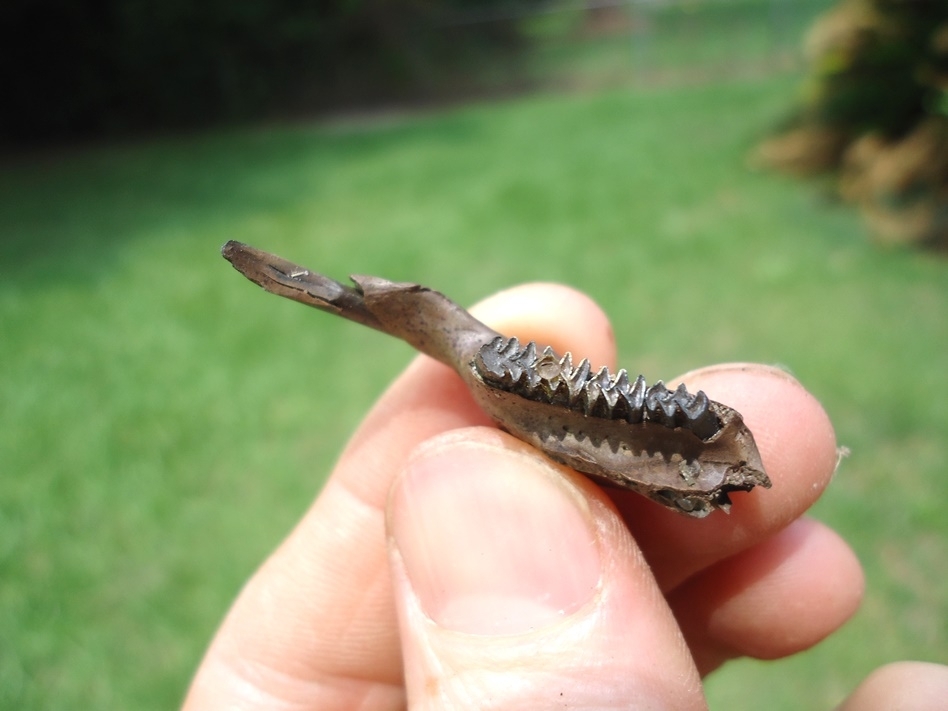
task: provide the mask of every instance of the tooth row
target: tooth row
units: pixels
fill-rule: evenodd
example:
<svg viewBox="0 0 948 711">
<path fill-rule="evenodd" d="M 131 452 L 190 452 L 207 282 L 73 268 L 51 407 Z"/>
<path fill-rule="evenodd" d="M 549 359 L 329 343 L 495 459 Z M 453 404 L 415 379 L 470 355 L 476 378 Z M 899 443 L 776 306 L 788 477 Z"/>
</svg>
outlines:
<svg viewBox="0 0 948 711">
<path fill-rule="evenodd" d="M 584 359 L 574 368 L 569 352 L 559 359 L 549 346 L 538 355 L 535 343 L 531 342 L 522 348 L 517 338 L 497 337 L 481 348 L 474 360 L 474 366 L 484 381 L 495 387 L 536 401 L 562 405 L 590 416 L 611 419 L 623 419 L 634 424 L 646 421 L 658 423 L 671 428 L 684 427 L 703 439 L 708 439 L 720 429 L 720 423 L 712 411 L 707 396 L 701 391 L 694 395 L 689 394 L 682 383 L 672 392 L 660 381 L 649 387 L 641 374 L 631 383 L 626 369 L 620 370 L 613 379 L 605 366 L 593 375 L 588 360 Z"/>
</svg>

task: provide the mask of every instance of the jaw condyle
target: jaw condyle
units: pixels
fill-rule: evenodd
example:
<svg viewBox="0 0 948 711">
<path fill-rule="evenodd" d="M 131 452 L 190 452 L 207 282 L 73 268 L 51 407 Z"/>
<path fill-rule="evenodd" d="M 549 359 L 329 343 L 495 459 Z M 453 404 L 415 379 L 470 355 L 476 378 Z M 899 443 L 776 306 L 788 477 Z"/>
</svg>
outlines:
<svg viewBox="0 0 948 711">
<path fill-rule="evenodd" d="M 237 270 L 267 291 L 346 318 L 403 339 L 418 350 L 457 370 L 478 403 L 502 428 L 556 460 L 607 484 L 633 490 L 671 509 L 695 517 L 704 517 L 715 509 L 729 510 L 729 492 L 771 486 L 752 435 L 738 412 L 708 398 L 703 392 L 689 393 L 683 385 L 671 391 L 660 381 L 649 387 L 643 377 L 630 378 L 626 371 L 592 370 L 587 359 L 574 364 L 570 352 L 560 356 L 531 342 L 523 345 L 492 330 L 442 294 L 414 283 L 397 283 L 370 276 L 352 276 L 354 288 L 247 245 L 230 240 L 221 251 Z"/>
</svg>

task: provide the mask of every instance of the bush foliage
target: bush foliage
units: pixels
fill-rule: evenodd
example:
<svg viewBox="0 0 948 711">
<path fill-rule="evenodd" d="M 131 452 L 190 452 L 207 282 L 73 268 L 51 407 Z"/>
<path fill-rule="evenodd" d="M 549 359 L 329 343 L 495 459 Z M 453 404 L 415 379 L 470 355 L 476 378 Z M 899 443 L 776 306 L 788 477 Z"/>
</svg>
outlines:
<svg viewBox="0 0 948 711">
<path fill-rule="evenodd" d="M 759 155 L 764 162 L 796 173 L 809 174 L 830 171 L 838 173 L 841 197 L 859 205 L 876 237 L 889 242 L 910 242 L 948 248 L 948 4 L 943 0 L 843 0 L 810 29 L 806 46 L 811 69 L 804 100 L 786 130 L 762 146 Z"/>
</svg>

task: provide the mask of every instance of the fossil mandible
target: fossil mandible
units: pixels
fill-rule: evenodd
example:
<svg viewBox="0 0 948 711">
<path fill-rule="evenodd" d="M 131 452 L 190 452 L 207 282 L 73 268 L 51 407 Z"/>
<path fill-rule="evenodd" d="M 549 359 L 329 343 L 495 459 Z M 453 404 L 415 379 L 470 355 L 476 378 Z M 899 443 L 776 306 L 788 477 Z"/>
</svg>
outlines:
<svg viewBox="0 0 948 711">
<path fill-rule="evenodd" d="M 222 255 L 247 278 L 272 293 L 330 312 L 405 340 L 410 345 L 456 370 L 480 406 L 505 430 L 551 457 L 605 484 L 633 490 L 677 512 L 701 518 L 715 509 L 730 510 L 729 492 L 771 486 L 752 435 L 738 411 L 710 399 L 701 391 L 690 395 L 683 384 L 671 391 L 660 381 L 649 387 L 641 375 L 631 381 L 625 369 L 612 376 L 605 368 L 594 373 L 585 359 L 574 365 L 570 353 L 558 356 L 548 347 L 540 350 L 534 342 L 522 346 L 516 338 L 504 338 L 440 293 L 414 283 L 397 283 L 370 276 L 353 275 L 354 289 L 276 256 L 231 240 L 222 247 Z"/>
</svg>

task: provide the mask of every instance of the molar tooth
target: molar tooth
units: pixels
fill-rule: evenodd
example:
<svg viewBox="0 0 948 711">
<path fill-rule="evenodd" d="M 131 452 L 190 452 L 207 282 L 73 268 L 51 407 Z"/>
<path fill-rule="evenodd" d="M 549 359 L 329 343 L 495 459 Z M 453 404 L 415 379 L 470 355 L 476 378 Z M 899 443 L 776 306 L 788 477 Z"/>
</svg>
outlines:
<svg viewBox="0 0 948 711">
<path fill-rule="evenodd" d="M 474 363 L 476 368 L 482 376 L 492 381 L 503 381 L 506 373 L 506 369 L 504 361 L 500 354 L 493 348 L 494 342 L 484 346 L 476 354 Z"/>
<path fill-rule="evenodd" d="M 648 390 L 645 401 L 646 418 L 669 427 L 675 427 L 675 416 L 676 404 L 674 400 L 674 394 L 669 391 L 662 381 L 659 381 Z"/>
<path fill-rule="evenodd" d="M 708 404 L 707 396 L 700 390 L 697 395 L 692 395 L 687 391 L 686 386 L 682 382 L 674 392 L 673 398 L 687 419 L 693 419 L 701 414 L 702 409 L 707 408 Z"/>
<path fill-rule="evenodd" d="M 675 414 L 675 425 L 689 429 L 702 439 L 706 439 L 713 435 L 718 429 L 718 422 L 716 416 L 710 410 L 710 404 L 706 395 L 701 390 L 695 395 L 690 395 L 682 382 L 672 396 L 677 408 Z"/>
<path fill-rule="evenodd" d="M 571 381 L 579 383 L 584 383 L 589 379 L 589 375 L 591 370 L 589 360 L 584 358 L 580 362 L 571 375 Z"/>
<path fill-rule="evenodd" d="M 612 411 L 610 415 L 611 419 L 628 419 L 629 413 L 629 402 L 628 397 L 630 385 L 626 369 L 620 369 L 613 383 L 612 387 L 608 392 L 609 403 Z"/>
<path fill-rule="evenodd" d="M 667 388 L 661 380 L 660 380 L 647 389 L 647 400 L 658 398 L 668 392 Z"/>
<path fill-rule="evenodd" d="M 717 417 L 710 408 L 710 403 L 706 394 L 699 390 L 695 395 L 691 404 L 687 409 L 683 408 L 687 419 L 686 426 L 701 439 L 708 439 L 719 431 L 720 425 Z"/>
<path fill-rule="evenodd" d="M 571 374 L 569 378 L 570 402 L 576 402 L 581 396 L 590 372 L 590 366 L 587 359 L 583 359 Z"/>
<path fill-rule="evenodd" d="M 526 395 L 530 396 L 536 391 L 537 387 L 542 381 L 540 376 L 533 368 L 524 368 L 521 376 L 518 380 L 518 384 L 520 388 Z"/>
<path fill-rule="evenodd" d="M 535 342 L 531 341 L 523 350 L 522 352 L 515 356 L 515 360 L 527 367 L 531 366 L 537 361 L 536 346 Z"/>
<path fill-rule="evenodd" d="M 512 385 L 520 381 L 524 372 L 523 368 L 516 363 L 511 362 L 505 364 L 505 379 Z"/>
<path fill-rule="evenodd" d="M 675 426 L 682 426 L 686 425 L 689 419 L 688 414 L 688 410 L 694 402 L 693 396 L 688 392 L 684 383 L 680 383 L 674 392 L 671 399 L 675 406 L 674 419 Z"/>
<path fill-rule="evenodd" d="M 556 379 L 556 385 L 550 394 L 550 402 L 557 404 L 569 405 L 570 401 L 570 387 L 568 381 L 561 378 Z"/>
<path fill-rule="evenodd" d="M 607 411 L 604 416 L 608 417 L 611 419 L 616 419 L 613 412 L 620 398 L 620 394 L 614 389 L 602 390 L 602 395 L 607 407 Z"/>
<path fill-rule="evenodd" d="M 588 416 L 597 416 L 604 406 L 602 390 L 594 378 L 589 381 L 583 389 L 582 394 L 582 401 L 584 413 Z"/>
<path fill-rule="evenodd" d="M 612 389 L 613 383 L 607 368 L 603 367 L 594 376 L 589 379 L 583 388 L 583 408 L 586 415 L 603 418 L 611 418 L 612 408 L 618 393 Z"/>
<path fill-rule="evenodd" d="M 614 407 L 619 396 L 619 392 L 615 389 L 615 385 L 609 372 L 606 367 L 602 367 L 593 380 L 602 392 L 602 398 L 606 406 L 605 411 L 602 416 L 611 417 L 611 412 Z"/>
<path fill-rule="evenodd" d="M 501 352 L 507 357 L 512 359 L 519 355 L 520 349 L 519 340 L 515 337 L 511 337 Z"/>
<path fill-rule="evenodd" d="M 612 387 L 612 380 L 607 368 L 603 366 L 594 377 L 594 381 L 598 384 L 600 388 L 604 390 Z"/>
<path fill-rule="evenodd" d="M 539 388 L 542 392 L 545 400 L 549 402 L 553 402 L 553 397 L 557 389 L 558 384 L 562 382 L 557 374 L 550 378 L 542 377 L 541 376 L 538 382 Z"/>
<path fill-rule="evenodd" d="M 710 403 L 708 397 L 703 391 L 699 390 L 691 399 L 690 403 L 686 406 L 683 403 L 682 407 L 686 414 L 692 419 L 696 419 L 702 416 L 709 408 Z"/>
<path fill-rule="evenodd" d="M 533 366 L 541 378 L 551 381 L 563 375 L 561 365 L 557 361 L 554 356 L 543 354 L 536 362 Z"/>
<path fill-rule="evenodd" d="M 626 401 L 628 410 L 626 418 L 630 423 L 635 424 L 642 422 L 644 418 L 644 407 L 647 388 L 646 382 L 644 376 L 639 375 L 631 386 L 628 391 L 622 393 L 624 400 Z"/>
<path fill-rule="evenodd" d="M 560 369 L 564 378 L 570 378 L 573 369 L 572 357 L 570 352 L 566 352 L 560 361 Z"/>
</svg>

